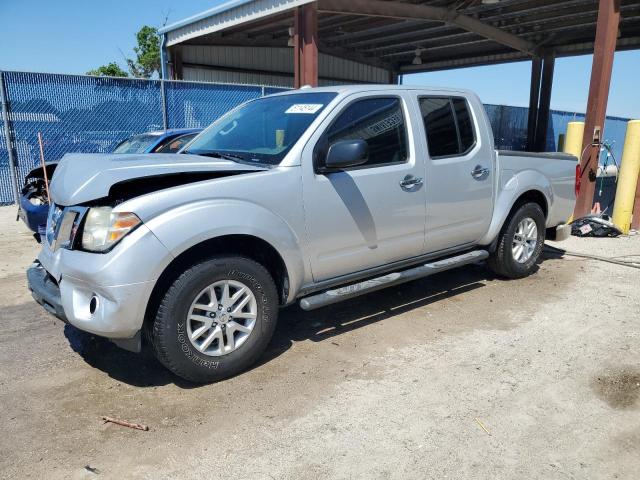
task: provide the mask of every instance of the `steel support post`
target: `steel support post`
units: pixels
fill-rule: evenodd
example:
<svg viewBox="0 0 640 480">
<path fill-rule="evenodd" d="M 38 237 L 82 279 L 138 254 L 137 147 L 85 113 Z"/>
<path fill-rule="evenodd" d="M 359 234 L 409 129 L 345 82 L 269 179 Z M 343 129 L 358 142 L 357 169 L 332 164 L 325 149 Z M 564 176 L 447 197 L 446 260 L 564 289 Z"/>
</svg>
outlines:
<svg viewBox="0 0 640 480">
<path fill-rule="evenodd" d="M 527 150 L 533 151 L 535 147 L 535 137 L 537 121 L 540 92 L 540 83 L 542 68 L 542 58 L 536 55 L 532 60 L 531 69 L 531 73 L 530 94 L 528 114 L 527 133 Z"/>
<path fill-rule="evenodd" d="M 541 152 L 546 151 L 547 135 L 550 113 L 550 108 L 555 60 L 555 53 L 551 52 L 543 55 L 542 74 L 540 93 L 540 97 L 537 115 L 535 142 L 535 150 Z"/>
<path fill-rule="evenodd" d="M 305 85 L 309 85 L 313 87 L 318 87 L 318 16 L 316 2 L 296 8 L 294 15 L 294 87 L 299 88 Z"/>
<path fill-rule="evenodd" d="M 620 0 L 599 0 L 599 7 L 589 92 L 581 157 L 582 185 L 576 203 L 574 214 L 574 218 L 580 218 L 590 213 L 593 205 L 596 175 L 599 159 L 600 147 L 598 143 L 602 139 L 614 56 L 620 18 Z"/>
</svg>

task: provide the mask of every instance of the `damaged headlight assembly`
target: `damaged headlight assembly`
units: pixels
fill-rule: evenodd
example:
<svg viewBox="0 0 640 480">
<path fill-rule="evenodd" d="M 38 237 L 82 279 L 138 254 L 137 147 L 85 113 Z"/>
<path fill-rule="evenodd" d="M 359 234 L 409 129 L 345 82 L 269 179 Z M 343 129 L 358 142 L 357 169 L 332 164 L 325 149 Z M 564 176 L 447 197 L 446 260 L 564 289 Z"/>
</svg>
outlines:
<svg viewBox="0 0 640 480">
<path fill-rule="evenodd" d="M 134 213 L 128 212 L 114 212 L 112 207 L 90 207 L 86 214 L 82 231 L 81 248 L 86 251 L 104 253 L 109 251 L 121 240 L 127 235 L 137 228 L 142 222 Z"/>
</svg>

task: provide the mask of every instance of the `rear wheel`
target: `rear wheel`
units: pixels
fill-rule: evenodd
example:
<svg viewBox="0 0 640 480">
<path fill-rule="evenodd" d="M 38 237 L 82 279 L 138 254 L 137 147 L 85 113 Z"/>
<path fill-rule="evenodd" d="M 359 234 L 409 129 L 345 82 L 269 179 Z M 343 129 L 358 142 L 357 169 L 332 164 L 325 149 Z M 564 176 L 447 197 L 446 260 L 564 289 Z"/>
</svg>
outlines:
<svg viewBox="0 0 640 480">
<path fill-rule="evenodd" d="M 275 284 L 267 270 L 261 265 L 247 258 L 234 256 L 222 256 L 204 261 L 188 269 L 173 282 L 160 303 L 151 333 L 153 346 L 157 357 L 161 363 L 177 375 L 190 381 L 202 383 L 215 381 L 237 374 L 255 362 L 265 349 L 274 332 L 278 313 L 278 299 Z"/>
<path fill-rule="evenodd" d="M 523 204 L 508 217 L 499 236 L 496 250 L 491 255 L 488 260 L 488 264 L 492 271 L 500 276 L 513 279 L 525 277 L 533 273 L 540 258 L 545 239 L 545 217 L 541 207 L 537 204 L 532 202 Z"/>
</svg>

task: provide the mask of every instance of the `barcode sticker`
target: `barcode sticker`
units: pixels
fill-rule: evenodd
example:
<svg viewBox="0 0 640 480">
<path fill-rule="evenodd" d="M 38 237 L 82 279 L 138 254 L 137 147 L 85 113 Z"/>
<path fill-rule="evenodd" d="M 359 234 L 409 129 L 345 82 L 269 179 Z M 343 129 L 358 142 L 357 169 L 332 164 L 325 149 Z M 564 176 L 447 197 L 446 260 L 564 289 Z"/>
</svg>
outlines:
<svg viewBox="0 0 640 480">
<path fill-rule="evenodd" d="M 315 114 L 325 105 L 321 104 L 294 104 L 285 111 L 285 113 L 290 114 Z"/>
<path fill-rule="evenodd" d="M 579 229 L 581 232 L 581 233 L 585 235 L 589 233 L 593 230 L 591 226 L 588 224 L 584 224 L 586 225 L 582 225 Z"/>
</svg>

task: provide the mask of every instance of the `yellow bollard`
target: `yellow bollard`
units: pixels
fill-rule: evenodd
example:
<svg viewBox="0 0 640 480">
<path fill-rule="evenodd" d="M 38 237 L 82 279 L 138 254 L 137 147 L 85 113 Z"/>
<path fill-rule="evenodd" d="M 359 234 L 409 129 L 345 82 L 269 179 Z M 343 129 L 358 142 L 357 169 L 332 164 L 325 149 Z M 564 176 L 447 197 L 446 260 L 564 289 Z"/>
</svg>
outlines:
<svg viewBox="0 0 640 480">
<path fill-rule="evenodd" d="M 584 122 L 576 121 L 567 123 L 567 130 L 563 140 L 563 152 L 574 155 L 578 158 L 578 163 L 582 162 L 581 161 L 582 145 L 585 125 Z M 574 219 L 572 214 L 566 223 L 571 223 Z"/>
<path fill-rule="evenodd" d="M 585 122 L 579 122 L 569 122 L 567 125 L 567 131 L 564 139 L 563 152 L 571 154 L 577 157 L 580 162 L 581 160 L 581 154 Z"/>
<path fill-rule="evenodd" d="M 632 216 L 638 177 L 640 170 L 640 120 L 630 120 L 627 125 L 623 154 L 617 186 L 612 221 L 625 234 L 629 233 Z"/>
</svg>

